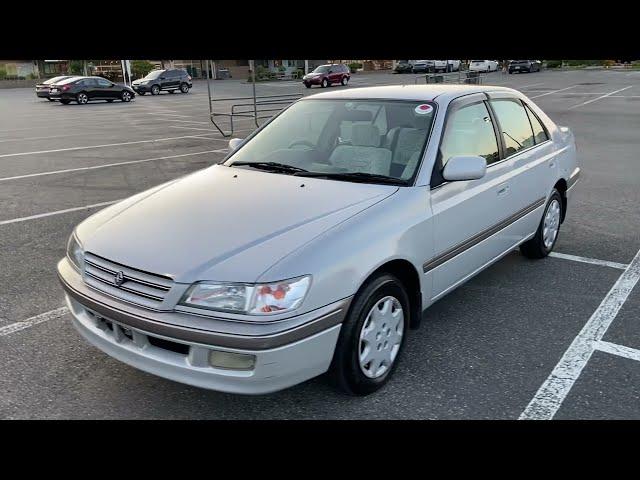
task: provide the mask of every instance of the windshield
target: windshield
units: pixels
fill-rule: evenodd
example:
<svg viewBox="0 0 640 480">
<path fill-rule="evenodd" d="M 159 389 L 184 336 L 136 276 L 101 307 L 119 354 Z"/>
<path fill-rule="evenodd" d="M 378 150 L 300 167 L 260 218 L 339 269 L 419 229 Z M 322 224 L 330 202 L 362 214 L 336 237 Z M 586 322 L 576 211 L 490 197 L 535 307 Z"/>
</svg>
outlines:
<svg viewBox="0 0 640 480">
<path fill-rule="evenodd" d="M 144 79 L 155 79 L 159 77 L 164 71 L 165 70 L 154 70 L 156 71 L 152 71 L 145 76 Z"/>
<path fill-rule="evenodd" d="M 249 166 L 258 162 L 283 165 L 305 170 L 295 175 L 356 173 L 370 175 L 384 176 L 406 183 L 412 179 L 417 171 L 425 144 L 432 124 L 435 108 L 433 104 L 421 101 L 365 100 L 321 100 L 308 99 L 297 102 L 278 116 L 232 155 L 224 164 L 229 165 L 236 163 Z M 281 167 L 278 173 L 285 173 Z"/>
<path fill-rule="evenodd" d="M 329 66 L 320 66 L 313 70 L 313 73 L 327 73 L 329 69 Z"/>
</svg>

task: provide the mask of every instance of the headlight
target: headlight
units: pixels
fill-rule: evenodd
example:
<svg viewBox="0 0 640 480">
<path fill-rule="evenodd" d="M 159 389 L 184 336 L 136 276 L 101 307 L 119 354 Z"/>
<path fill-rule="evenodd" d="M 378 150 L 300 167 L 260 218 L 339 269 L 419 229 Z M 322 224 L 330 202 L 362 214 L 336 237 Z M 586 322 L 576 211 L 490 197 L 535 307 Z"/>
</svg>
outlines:
<svg viewBox="0 0 640 480">
<path fill-rule="evenodd" d="M 84 265 L 84 252 L 81 246 L 76 237 L 74 232 L 70 237 L 67 244 L 67 250 L 66 254 L 70 261 L 80 270 L 82 270 Z"/>
<path fill-rule="evenodd" d="M 293 279 L 267 284 L 239 284 L 215 282 L 200 282 L 193 285 L 188 289 L 180 302 L 182 305 L 213 310 L 256 315 L 265 315 L 281 313 L 295 309 L 302 303 L 310 285 L 310 275 Z"/>
</svg>

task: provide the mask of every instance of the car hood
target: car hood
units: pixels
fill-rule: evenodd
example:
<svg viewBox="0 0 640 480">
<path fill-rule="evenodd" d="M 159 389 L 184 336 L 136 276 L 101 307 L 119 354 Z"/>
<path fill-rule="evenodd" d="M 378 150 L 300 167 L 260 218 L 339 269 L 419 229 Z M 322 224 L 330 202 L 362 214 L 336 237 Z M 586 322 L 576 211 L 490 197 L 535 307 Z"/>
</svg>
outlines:
<svg viewBox="0 0 640 480">
<path fill-rule="evenodd" d="M 216 165 L 107 208 L 83 222 L 77 229 L 77 235 L 85 250 L 115 262 L 149 272 L 169 276 L 180 283 L 206 279 L 242 282 L 252 282 L 275 263 L 325 231 L 396 192 L 397 186 L 354 183 L 314 178 L 307 178 Z"/>
</svg>

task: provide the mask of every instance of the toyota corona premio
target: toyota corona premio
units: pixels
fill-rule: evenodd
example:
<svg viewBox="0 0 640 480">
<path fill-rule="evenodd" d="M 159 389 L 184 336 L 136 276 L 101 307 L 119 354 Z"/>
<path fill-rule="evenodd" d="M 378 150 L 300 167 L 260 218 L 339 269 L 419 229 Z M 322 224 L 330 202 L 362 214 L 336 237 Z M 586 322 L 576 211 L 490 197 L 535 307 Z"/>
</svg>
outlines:
<svg viewBox="0 0 640 480">
<path fill-rule="evenodd" d="M 569 128 L 558 126 L 524 94 L 509 88 L 467 85 L 423 85 L 345 89 L 309 96 L 292 104 L 244 140 L 231 139 L 229 154 L 222 162 L 138 194 L 102 210 L 78 224 L 69 238 L 66 257 L 58 263 L 58 272 L 75 327 L 86 340 L 109 355 L 136 368 L 172 380 L 219 391 L 252 394 L 272 392 L 323 374 L 349 394 L 364 395 L 383 387 L 399 363 L 407 337 L 420 325 L 424 309 L 517 247 L 528 258 L 544 258 L 554 247 L 579 174 L 574 137 Z"/>
</svg>

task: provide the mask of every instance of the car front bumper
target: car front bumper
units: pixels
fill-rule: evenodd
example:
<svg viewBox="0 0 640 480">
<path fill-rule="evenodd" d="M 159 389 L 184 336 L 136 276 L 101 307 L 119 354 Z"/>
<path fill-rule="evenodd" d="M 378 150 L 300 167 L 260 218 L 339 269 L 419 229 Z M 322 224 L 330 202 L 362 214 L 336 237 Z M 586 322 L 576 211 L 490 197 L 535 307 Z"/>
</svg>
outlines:
<svg viewBox="0 0 640 480">
<path fill-rule="evenodd" d="M 173 315 L 183 315 L 175 312 L 155 312 L 119 301 L 90 288 L 83 281 L 81 275 L 66 258 L 58 262 L 58 275 L 65 291 L 66 301 L 73 318 L 73 325 L 86 340 L 112 357 L 141 370 L 175 381 L 208 389 L 241 394 L 260 394 L 274 392 L 297 384 L 326 372 L 329 368 L 342 323 L 351 299 L 345 299 L 299 317 L 302 323 L 298 327 L 273 332 L 273 325 L 256 325 L 256 328 L 271 328 L 270 334 L 261 335 L 242 335 L 186 328 L 181 325 L 168 323 Z M 212 351 L 248 355 L 255 357 L 254 366 L 248 370 L 213 367 L 208 360 Z"/>
<path fill-rule="evenodd" d="M 142 92 L 143 93 L 150 92 L 150 85 L 135 85 L 136 84 L 132 85 L 132 87 L 133 90 L 138 93 Z"/>
<path fill-rule="evenodd" d="M 303 79 L 303 82 L 307 85 L 321 85 L 322 81 L 327 77 L 313 77 L 315 78 L 311 78 Z"/>
</svg>

